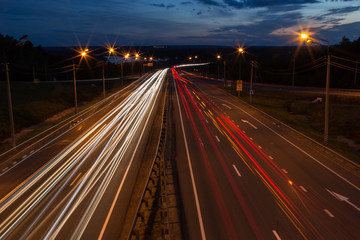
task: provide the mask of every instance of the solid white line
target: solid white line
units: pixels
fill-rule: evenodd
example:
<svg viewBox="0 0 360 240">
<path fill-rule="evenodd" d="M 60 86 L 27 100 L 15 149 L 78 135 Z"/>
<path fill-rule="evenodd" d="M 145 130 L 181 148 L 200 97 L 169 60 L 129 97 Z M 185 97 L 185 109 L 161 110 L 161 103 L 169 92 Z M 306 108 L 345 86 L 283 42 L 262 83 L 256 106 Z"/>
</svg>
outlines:
<svg viewBox="0 0 360 240">
<path fill-rule="evenodd" d="M 301 191 L 307 192 L 307 188 L 306 190 L 303 186 L 299 186 L 300 188 L 301 189 L 303 190 Z"/>
<path fill-rule="evenodd" d="M 275 236 L 277 240 L 281 240 L 281 239 L 276 231 L 277 230 L 274 230 L 272 231 Z"/>
<path fill-rule="evenodd" d="M 218 142 L 220 142 L 220 139 L 216 136 L 215 136 Z"/>
<path fill-rule="evenodd" d="M 206 238 L 205 233 L 201 211 L 198 197 L 197 190 L 193 173 L 191 161 L 187 143 L 186 136 L 184 128 L 182 115 L 180 105 L 179 99 L 177 91 L 177 86 L 176 88 L 175 80 L 173 80 L 174 82 L 175 89 L 177 100 L 181 124 L 186 151 L 189 168 L 193 189 L 194 196 L 197 210 L 198 219 L 200 227 L 201 235 L 202 239 L 205 240 Z"/>
<path fill-rule="evenodd" d="M 360 188 L 330 168 L 325 165 L 325 164 L 321 162 L 311 155 L 302 149 L 286 138 L 256 118 L 250 114 L 234 104 L 231 104 L 233 103 L 227 101 L 220 98 L 214 97 L 215 98 L 219 99 L 222 101 L 234 106 L 236 108 L 243 112 L 252 118 L 265 127 L 278 136 L 291 145 L 310 158 L 338 177 L 359 191 L 360 191 Z"/>
<path fill-rule="evenodd" d="M 238 170 L 236 166 L 234 164 L 232 165 L 234 169 L 238 175 L 239 176 L 241 177 L 241 175 Z"/>
<path fill-rule="evenodd" d="M 327 209 L 324 209 L 324 212 L 329 216 L 332 218 L 336 217 Z"/>
<path fill-rule="evenodd" d="M 285 170 L 287 169 L 282 169 L 282 170 L 285 174 L 289 173 Z"/>
</svg>

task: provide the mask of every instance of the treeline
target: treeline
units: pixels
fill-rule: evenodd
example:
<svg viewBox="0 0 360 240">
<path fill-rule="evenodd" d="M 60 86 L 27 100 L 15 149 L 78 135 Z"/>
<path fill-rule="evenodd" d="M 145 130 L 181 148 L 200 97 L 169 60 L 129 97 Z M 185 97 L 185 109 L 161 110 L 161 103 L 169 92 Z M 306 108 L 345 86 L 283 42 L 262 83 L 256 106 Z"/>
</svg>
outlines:
<svg viewBox="0 0 360 240">
<path fill-rule="evenodd" d="M 8 35 L 4 36 L 0 33 L 0 55 L 1 63 L 8 63 L 11 71 L 12 80 L 21 80 L 19 79 L 28 80 L 33 79 L 35 73 L 38 68 L 46 65 L 48 61 L 48 56 L 41 46 L 34 46 L 32 42 L 28 40 L 26 35 L 18 40 Z M 4 78 L 3 74 L 0 76 L 0 80 Z"/>
</svg>

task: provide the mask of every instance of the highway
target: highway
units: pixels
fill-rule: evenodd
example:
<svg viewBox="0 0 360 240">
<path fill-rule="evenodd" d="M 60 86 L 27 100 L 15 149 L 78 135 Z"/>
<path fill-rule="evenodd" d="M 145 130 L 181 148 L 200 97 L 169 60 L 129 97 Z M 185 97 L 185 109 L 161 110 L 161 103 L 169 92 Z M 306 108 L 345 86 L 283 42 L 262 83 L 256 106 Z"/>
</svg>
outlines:
<svg viewBox="0 0 360 240">
<path fill-rule="evenodd" d="M 164 91 L 165 79 L 168 69 L 159 71 L 139 80 L 121 97 L 113 99 L 99 109 L 87 120 L 66 132 L 50 144 L 19 161 L 6 163 L 15 166 L 7 166 L 0 176 L 1 187 L 0 214 L 0 239 L 118 239 L 124 229 L 120 226 L 124 223 L 139 167 L 141 161 L 148 153 L 150 158 L 155 157 L 144 150 L 148 143 L 149 133 L 154 127 L 153 119 L 157 113 Z"/>
<path fill-rule="evenodd" d="M 284 239 L 357 239 L 360 234 L 360 166 L 341 156 L 211 84 L 208 80 L 184 73 L 179 74 L 177 67 L 158 71 L 138 80 L 125 91 L 111 97 L 90 111 L 86 117 L 41 147 L 25 157 L 17 156 L 1 163 L 0 184 L 0 239 L 127 239 L 134 212 L 131 207 L 137 206 L 135 192 L 138 175 L 148 175 L 141 164 L 154 158 L 156 149 L 150 150 L 160 134 L 159 123 L 155 120 L 167 92 L 171 106 L 174 134 L 167 144 L 175 143 L 175 157 L 181 203 L 183 239 Z M 174 77 L 166 82 L 169 72 Z"/>
<path fill-rule="evenodd" d="M 171 85 L 174 90 L 171 99 L 174 106 L 174 118 L 176 129 L 176 156 L 185 225 L 187 239 L 359 239 L 360 233 L 359 225 L 360 219 L 360 176 L 359 165 L 350 162 L 323 146 L 314 142 L 296 131 L 210 84 L 204 79 L 183 73 L 179 75 L 178 69 L 172 69 L 174 78 Z"/>
</svg>

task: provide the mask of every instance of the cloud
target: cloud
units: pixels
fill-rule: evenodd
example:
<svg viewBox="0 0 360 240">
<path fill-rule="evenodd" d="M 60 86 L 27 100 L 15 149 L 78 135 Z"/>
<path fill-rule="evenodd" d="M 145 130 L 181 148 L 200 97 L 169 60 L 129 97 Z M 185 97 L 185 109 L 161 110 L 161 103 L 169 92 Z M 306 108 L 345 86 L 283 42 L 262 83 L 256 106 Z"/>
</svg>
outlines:
<svg viewBox="0 0 360 240">
<path fill-rule="evenodd" d="M 179 4 L 184 5 L 192 5 L 193 3 L 189 1 L 185 1 L 187 2 L 182 2 Z"/>
<path fill-rule="evenodd" d="M 170 4 L 166 6 L 166 9 L 174 8 L 176 6 L 174 4 Z"/>
<path fill-rule="evenodd" d="M 164 8 L 166 7 L 165 4 L 162 3 L 160 4 L 159 4 L 154 3 L 150 5 L 152 6 Z"/>
<path fill-rule="evenodd" d="M 220 6 L 222 5 L 218 2 L 213 0 L 197 0 L 198 2 L 206 5 L 216 6 Z"/>
<path fill-rule="evenodd" d="M 217 1 L 213 0 L 197 0 L 198 2 L 206 5 L 217 6 L 226 7 L 230 7 L 238 9 L 247 8 L 252 8 L 265 7 L 287 5 L 297 5 L 313 3 L 317 3 L 320 1 L 318 0 L 266 0 L 222 0 L 222 2 Z"/>
<path fill-rule="evenodd" d="M 151 6 L 163 8 L 170 9 L 170 8 L 174 8 L 176 6 L 174 4 L 170 4 L 166 5 L 163 3 L 157 4 L 159 3 L 157 3 L 150 4 Z"/>
</svg>

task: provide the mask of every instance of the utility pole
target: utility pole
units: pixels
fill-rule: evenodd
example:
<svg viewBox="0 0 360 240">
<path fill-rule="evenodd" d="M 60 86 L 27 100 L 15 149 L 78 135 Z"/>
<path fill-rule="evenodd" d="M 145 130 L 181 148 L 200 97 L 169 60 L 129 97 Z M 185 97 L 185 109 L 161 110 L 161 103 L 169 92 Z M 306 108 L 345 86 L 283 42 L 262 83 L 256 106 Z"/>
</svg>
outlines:
<svg viewBox="0 0 360 240">
<path fill-rule="evenodd" d="M 354 82 L 354 88 L 356 85 L 357 81 L 358 67 L 358 58 L 356 61 L 355 73 Z"/>
<path fill-rule="evenodd" d="M 329 93 L 330 75 L 330 66 L 331 62 L 330 57 L 330 48 L 328 45 L 327 63 L 326 81 L 325 98 L 325 114 L 324 139 L 324 144 L 327 145 L 328 143 L 328 134 L 329 116 Z"/>
<path fill-rule="evenodd" d="M 295 61 L 295 57 L 294 56 L 293 65 L 292 80 L 292 86 L 294 89 L 295 75 L 295 63 L 296 65 Z"/>
<path fill-rule="evenodd" d="M 252 60 L 251 63 L 251 72 L 250 87 L 250 93 L 249 91 L 250 97 L 250 104 L 252 104 L 253 87 L 253 72 L 254 64 L 254 60 Z"/>
<path fill-rule="evenodd" d="M 102 67 L 102 73 L 103 87 L 103 96 L 105 99 L 105 63 L 103 60 L 102 64 L 103 62 Z"/>
<path fill-rule="evenodd" d="M 224 77 L 223 75 L 224 79 L 224 87 L 226 87 L 226 82 L 225 84 L 226 78 L 226 62 L 224 59 Z"/>
<path fill-rule="evenodd" d="M 12 107 L 11 92 L 10 86 L 9 71 L 8 64 L 9 63 L 5 62 L 5 63 L 6 83 L 8 99 L 8 105 L 10 122 L 10 126 L 12 142 L 12 147 L 14 147 L 16 146 L 16 142 L 14 124 L 13 111 Z"/>
<path fill-rule="evenodd" d="M 73 76 L 74 92 L 74 97 L 75 109 L 75 113 L 76 115 L 78 111 L 77 106 L 77 97 L 76 82 L 76 76 L 75 65 L 73 62 Z"/>
</svg>

